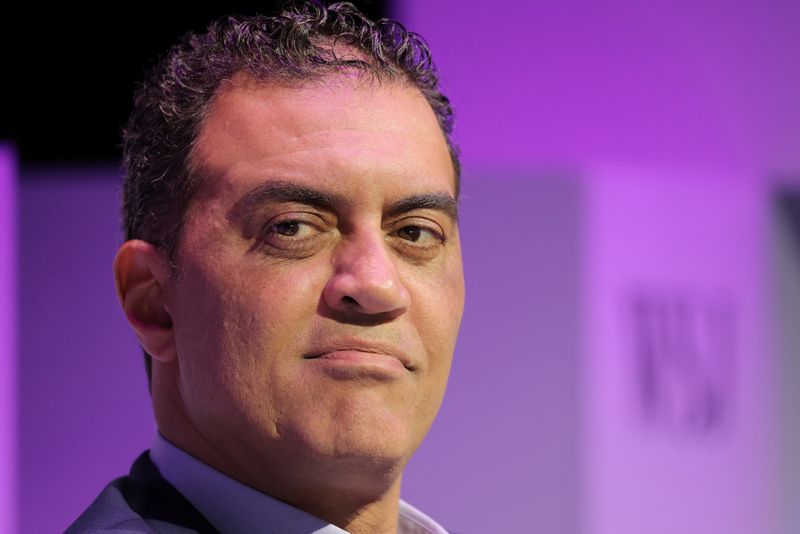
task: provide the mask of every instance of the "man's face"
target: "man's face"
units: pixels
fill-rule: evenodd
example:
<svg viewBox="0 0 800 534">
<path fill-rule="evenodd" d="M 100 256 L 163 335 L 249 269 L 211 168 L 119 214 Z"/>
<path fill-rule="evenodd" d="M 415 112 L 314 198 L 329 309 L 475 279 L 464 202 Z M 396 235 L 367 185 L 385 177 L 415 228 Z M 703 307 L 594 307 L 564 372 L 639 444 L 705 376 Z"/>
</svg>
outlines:
<svg viewBox="0 0 800 534">
<path fill-rule="evenodd" d="M 178 276 L 167 291 L 177 350 L 177 384 L 188 421 L 207 443 L 242 469 L 274 468 L 257 462 L 295 460 L 358 462 L 370 461 L 404 464 L 425 435 L 442 401 L 464 303 L 464 289 L 458 228 L 456 224 L 454 175 L 448 149 L 430 106 L 416 88 L 345 78 L 292 87 L 241 78 L 224 85 L 203 125 L 193 158 L 209 176 L 188 210 L 177 254 Z"/>
</svg>

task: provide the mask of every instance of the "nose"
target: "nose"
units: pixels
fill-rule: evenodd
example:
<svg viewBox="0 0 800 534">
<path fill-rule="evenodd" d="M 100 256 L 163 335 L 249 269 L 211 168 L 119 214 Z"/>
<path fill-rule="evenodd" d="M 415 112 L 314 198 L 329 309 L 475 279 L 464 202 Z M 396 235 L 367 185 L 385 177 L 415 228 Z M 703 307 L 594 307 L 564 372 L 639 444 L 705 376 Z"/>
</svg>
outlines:
<svg viewBox="0 0 800 534">
<path fill-rule="evenodd" d="M 333 259 L 334 265 L 334 273 L 326 284 L 323 293 L 323 300 L 330 309 L 346 314 L 371 315 L 388 314 L 394 316 L 404 313 L 410 303 L 410 294 L 400 278 L 396 262 L 382 234 L 365 232 L 358 235 L 353 235 L 338 246 Z"/>
</svg>

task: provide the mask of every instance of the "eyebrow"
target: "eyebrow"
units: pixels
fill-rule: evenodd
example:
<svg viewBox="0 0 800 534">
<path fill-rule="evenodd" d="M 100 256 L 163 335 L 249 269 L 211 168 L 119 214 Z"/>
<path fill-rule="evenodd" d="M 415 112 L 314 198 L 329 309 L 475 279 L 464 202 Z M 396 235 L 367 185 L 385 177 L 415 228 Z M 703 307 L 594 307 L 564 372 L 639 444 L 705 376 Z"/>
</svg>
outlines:
<svg viewBox="0 0 800 534">
<path fill-rule="evenodd" d="M 458 218 L 458 202 L 452 195 L 442 192 L 436 192 L 434 193 L 428 193 L 412 195 L 392 203 L 385 210 L 385 214 L 391 217 L 400 215 L 404 213 L 419 209 L 430 209 L 440 211 L 449 217 L 453 222 L 457 222 Z"/>
<path fill-rule="evenodd" d="M 247 215 L 260 206 L 267 203 L 294 202 L 311 206 L 327 211 L 336 211 L 337 207 L 344 207 L 352 205 L 352 201 L 340 194 L 323 191 L 288 181 L 270 181 L 256 187 L 249 191 L 238 200 L 231 211 L 235 219 Z M 410 195 L 389 204 L 384 211 L 386 216 L 396 216 L 418 209 L 428 209 L 440 211 L 446 215 L 455 223 L 458 219 L 458 202 L 451 194 L 444 192 L 434 192 Z"/>
</svg>

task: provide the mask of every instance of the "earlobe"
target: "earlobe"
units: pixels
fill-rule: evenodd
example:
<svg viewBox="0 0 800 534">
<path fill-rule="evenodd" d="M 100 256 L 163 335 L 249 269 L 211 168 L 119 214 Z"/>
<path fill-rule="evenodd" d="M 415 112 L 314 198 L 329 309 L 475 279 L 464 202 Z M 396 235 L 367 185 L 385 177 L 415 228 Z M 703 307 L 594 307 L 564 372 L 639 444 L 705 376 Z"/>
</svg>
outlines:
<svg viewBox="0 0 800 534">
<path fill-rule="evenodd" d="M 170 274 L 168 261 L 154 245 L 140 240 L 129 240 L 121 245 L 114 259 L 113 269 L 118 298 L 128 321 L 138 338 L 142 346 L 153 358 L 165 362 L 173 360 L 176 352 L 171 317 L 168 310 L 166 287 L 170 282 Z"/>
</svg>

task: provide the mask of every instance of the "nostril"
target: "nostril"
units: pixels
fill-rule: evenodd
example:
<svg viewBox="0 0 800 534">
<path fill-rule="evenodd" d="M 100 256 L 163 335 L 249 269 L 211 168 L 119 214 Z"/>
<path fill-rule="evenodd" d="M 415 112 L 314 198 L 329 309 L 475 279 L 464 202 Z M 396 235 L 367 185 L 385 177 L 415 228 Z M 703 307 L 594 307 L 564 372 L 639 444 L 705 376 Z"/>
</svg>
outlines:
<svg viewBox="0 0 800 534">
<path fill-rule="evenodd" d="M 348 304 L 352 305 L 356 305 L 359 303 L 352 297 L 348 296 L 344 296 L 342 299 L 342 302 Z"/>
</svg>

